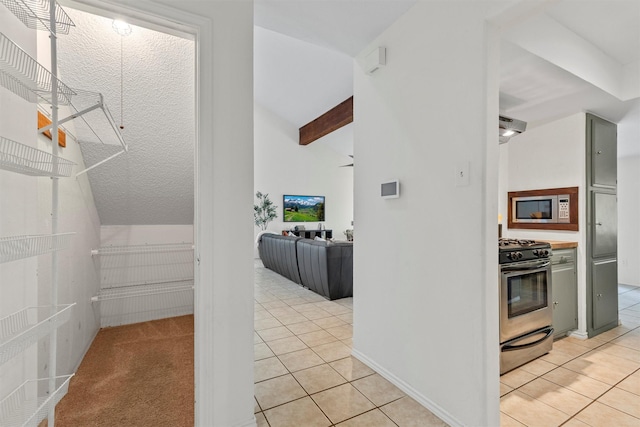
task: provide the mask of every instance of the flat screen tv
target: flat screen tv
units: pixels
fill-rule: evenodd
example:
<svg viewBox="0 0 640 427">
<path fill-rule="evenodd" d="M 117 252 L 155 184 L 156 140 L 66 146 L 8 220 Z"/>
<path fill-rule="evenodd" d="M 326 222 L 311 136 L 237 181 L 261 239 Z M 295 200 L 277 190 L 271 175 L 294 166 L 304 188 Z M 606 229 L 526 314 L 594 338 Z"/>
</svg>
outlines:
<svg viewBox="0 0 640 427">
<path fill-rule="evenodd" d="M 321 222 L 325 221 L 325 196 L 283 195 L 283 211 L 284 222 Z"/>
</svg>

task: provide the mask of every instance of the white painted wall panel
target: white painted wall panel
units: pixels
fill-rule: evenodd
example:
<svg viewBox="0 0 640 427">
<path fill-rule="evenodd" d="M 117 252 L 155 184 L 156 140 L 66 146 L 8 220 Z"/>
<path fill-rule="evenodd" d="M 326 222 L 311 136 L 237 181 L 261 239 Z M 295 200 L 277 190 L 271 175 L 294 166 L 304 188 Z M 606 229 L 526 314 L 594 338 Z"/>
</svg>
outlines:
<svg viewBox="0 0 640 427">
<path fill-rule="evenodd" d="M 640 160 L 640 156 L 618 157 L 618 259 L 619 283 L 640 286 Z M 623 136 L 623 132 L 619 129 L 619 138 Z"/>
<path fill-rule="evenodd" d="M 483 18 L 487 12 L 485 2 L 419 2 L 356 58 L 361 65 L 363 57 L 377 46 L 387 47 L 387 65 L 369 77 L 357 64 L 355 68 L 354 114 L 356 172 L 355 176 L 354 327 L 354 353 L 377 368 L 452 425 L 498 425 L 498 343 L 497 252 L 495 248 L 498 189 L 498 140 L 493 125 L 489 131 L 488 113 L 497 118 L 497 82 L 491 80 L 486 52 L 491 50 Z M 401 198 L 386 200 L 379 197 L 380 182 L 395 176 L 401 181 Z M 469 164 L 470 177 L 468 186 L 455 186 L 456 166 Z"/>
</svg>

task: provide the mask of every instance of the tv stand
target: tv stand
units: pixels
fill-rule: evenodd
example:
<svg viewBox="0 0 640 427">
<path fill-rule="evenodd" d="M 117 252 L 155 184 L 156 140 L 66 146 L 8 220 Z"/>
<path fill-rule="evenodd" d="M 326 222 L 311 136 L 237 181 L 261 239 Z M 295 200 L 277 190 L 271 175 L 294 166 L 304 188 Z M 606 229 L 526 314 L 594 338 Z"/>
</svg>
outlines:
<svg viewBox="0 0 640 427">
<path fill-rule="evenodd" d="M 328 229 L 319 230 L 315 229 L 310 230 L 297 230 L 299 231 L 291 230 L 283 230 L 283 234 L 287 234 L 290 232 L 297 236 L 310 239 L 314 239 L 316 237 L 320 237 L 326 239 L 332 239 L 332 230 Z"/>
</svg>

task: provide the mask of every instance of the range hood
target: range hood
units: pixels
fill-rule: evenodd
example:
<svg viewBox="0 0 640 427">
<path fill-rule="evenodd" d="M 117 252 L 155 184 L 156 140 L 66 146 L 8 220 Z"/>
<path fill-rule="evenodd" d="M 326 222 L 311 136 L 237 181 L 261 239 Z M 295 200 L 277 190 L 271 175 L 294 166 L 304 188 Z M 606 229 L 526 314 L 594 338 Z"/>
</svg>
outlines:
<svg viewBox="0 0 640 427">
<path fill-rule="evenodd" d="M 508 142 L 510 138 L 521 133 L 525 131 L 527 123 L 523 121 L 515 119 L 500 115 L 499 118 L 499 140 L 501 144 Z"/>
</svg>

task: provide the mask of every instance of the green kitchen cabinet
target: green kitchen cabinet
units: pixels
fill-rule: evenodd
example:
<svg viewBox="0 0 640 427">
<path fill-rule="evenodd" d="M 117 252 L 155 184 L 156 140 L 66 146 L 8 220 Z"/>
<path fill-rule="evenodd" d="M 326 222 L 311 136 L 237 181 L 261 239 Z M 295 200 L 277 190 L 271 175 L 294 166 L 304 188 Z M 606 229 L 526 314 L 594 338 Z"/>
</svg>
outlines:
<svg viewBox="0 0 640 427">
<path fill-rule="evenodd" d="M 586 114 L 586 217 L 586 242 L 585 250 L 586 264 L 587 334 L 591 338 L 618 325 L 617 260 L 617 125 L 591 114 Z"/>
<path fill-rule="evenodd" d="M 567 332 L 578 328 L 577 309 L 577 272 L 576 249 L 564 249 L 554 250 L 551 257 L 552 269 L 552 297 L 554 338 L 565 336 Z"/>
</svg>

